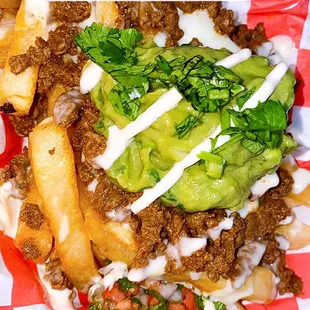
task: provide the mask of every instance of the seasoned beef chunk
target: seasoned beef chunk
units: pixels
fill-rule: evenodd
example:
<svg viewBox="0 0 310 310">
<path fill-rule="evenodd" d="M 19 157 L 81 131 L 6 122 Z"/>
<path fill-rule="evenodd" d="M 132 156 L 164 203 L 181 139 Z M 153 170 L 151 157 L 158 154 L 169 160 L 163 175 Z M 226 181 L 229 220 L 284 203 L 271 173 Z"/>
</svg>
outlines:
<svg viewBox="0 0 310 310">
<path fill-rule="evenodd" d="M 81 22 L 86 19 L 90 17 L 91 13 L 91 5 L 89 2 L 85 1 L 80 2 L 76 1 L 64 1 L 60 2 L 51 2 L 51 14 L 54 20 L 62 22 L 77 22 L 75 23 Z"/>
<path fill-rule="evenodd" d="M 39 209 L 38 205 L 30 203 L 27 203 L 23 208 L 20 213 L 20 220 L 26 224 L 29 228 L 37 230 L 40 229 L 41 226 L 44 221 L 44 217 L 43 213 Z"/>
<path fill-rule="evenodd" d="M 11 160 L 9 164 L 0 171 L 0 184 L 2 184 L 10 179 L 14 178 L 15 184 L 16 184 L 19 195 L 24 198 L 28 195 L 28 185 L 31 179 L 31 175 L 30 162 L 26 149 L 24 149 L 24 154 L 18 154 Z"/>
<path fill-rule="evenodd" d="M 35 242 L 33 238 L 28 238 L 30 239 L 25 240 L 21 247 L 21 252 L 22 250 L 25 259 L 34 260 L 40 257 L 41 255 L 41 253 L 37 246 L 36 247 Z"/>
</svg>

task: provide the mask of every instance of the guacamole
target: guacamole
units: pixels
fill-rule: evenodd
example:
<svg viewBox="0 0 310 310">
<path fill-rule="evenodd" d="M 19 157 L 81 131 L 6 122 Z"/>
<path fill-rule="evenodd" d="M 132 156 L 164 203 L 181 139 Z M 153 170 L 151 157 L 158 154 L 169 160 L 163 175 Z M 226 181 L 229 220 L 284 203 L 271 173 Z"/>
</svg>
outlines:
<svg viewBox="0 0 310 310">
<path fill-rule="evenodd" d="M 221 112 L 214 112 L 202 113 L 193 108 L 191 103 L 183 99 L 176 108 L 164 114 L 146 130 L 136 135 L 127 149 L 106 172 L 114 183 L 129 192 L 137 192 L 154 186 L 169 170 L 177 162 L 181 160 L 196 146 L 208 138 L 215 129 L 221 122 Z M 213 208 L 225 208 L 234 210 L 242 207 L 245 200 L 250 195 L 250 187 L 261 177 L 276 170 L 282 160 L 283 155 L 295 143 L 283 135 L 283 141 L 275 148 L 268 148 L 259 153 L 254 154 L 242 146 L 240 140 L 233 144 L 219 153 L 225 160 L 225 168 L 220 178 L 213 178 L 207 175 L 204 163 L 201 161 L 185 170 L 184 174 L 179 180 L 161 199 L 164 203 L 181 207 L 189 212 L 201 211 Z M 124 128 L 131 120 L 117 112 L 108 95 L 116 84 L 115 80 L 109 73 L 104 73 L 100 82 L 91 92 L 91 96 L 101 113 L 100 119 L 94 129 L 99 133 L 108 136 L 108 128 L 114 124 L 120 128 Z M 146 65 L 152 62 L 159 54 L 169 62 L 183 55 L 187 59 L 200 54 L 204 60 L 213 63 L 231 54 L 225 50 L 215 50 L 204 47 L 184 46 L 172 48 L 162 48 L 153 45 L 149 46 L 140 46 L 135 49 L 138 65 Z M 265 78 L 272 68 L 267 59 L 263 57 L 253 56 L 251 58 L 233 67 L 232 72 L 240 78 L 245 89 L 256 89 L 263 83 Z M 294 103 L 294 88 L 295 80 L 292 72 L 288 71 L 269 99 L 281 102 L 287 111 Z M 158 87 L 154 90 L 150 89 L 147 93 L 139 98 L 140 105 L 139 114 L 143 112 L 169 89 L 165 87 Z M 199 118 L 199 122 L 185 135 L 181 138 L 175 134 L 176 124 L 180 123 L 189 116 Z M 236 105 L 238 96 L 232 98 L 224 109 Z"/>
</svg>

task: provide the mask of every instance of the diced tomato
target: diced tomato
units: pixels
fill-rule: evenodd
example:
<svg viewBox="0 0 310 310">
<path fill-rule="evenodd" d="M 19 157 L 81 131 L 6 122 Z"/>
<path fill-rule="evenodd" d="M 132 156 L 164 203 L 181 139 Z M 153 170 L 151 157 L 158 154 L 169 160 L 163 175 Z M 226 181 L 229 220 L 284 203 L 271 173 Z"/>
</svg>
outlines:
<svg viewBox="0 0 310 310">
<path fill-rule="evenodd" d="M 159 304 L 159 303 L 158 299 L 151 295 L 148 295 L 147 298 L 147 306 L 150 306 L 148 307 L 155 305 Z"/>
<path fill-rule="evenodd" d="M 122 301 L 117 303 L 115 307 L 115 309 L 120 310 L 135 310 L 139 308 L 139 305 L 138 304 L 133 302 L 129 299 L 126 299 Z"/>
<path fill-rule="evenodd" d="M 169 303 L 168 308 L 168 310 L 186 310 L 186 308 L 184 304 L 183 304 L 172 302 L 173 303 Z"/>
<path fill-rule="evenodd" d="M 196 304 L 194 294 L 192 291 L 186 288 L 183 288 L 182 290 L 183 302 L 187 309 L 190 310 L 199 310 L 198 306 Z"/>
<path fill-rule="evenodd" d="M 125 293 L 120 290 L 117 284 L 116 285 L 115 284 L 111 290 L 106 290 L 103 294 L 103 298 L 109 300 L 113 301 L 117 303 L 122 301 L 126 298 Z"/>
</svg>

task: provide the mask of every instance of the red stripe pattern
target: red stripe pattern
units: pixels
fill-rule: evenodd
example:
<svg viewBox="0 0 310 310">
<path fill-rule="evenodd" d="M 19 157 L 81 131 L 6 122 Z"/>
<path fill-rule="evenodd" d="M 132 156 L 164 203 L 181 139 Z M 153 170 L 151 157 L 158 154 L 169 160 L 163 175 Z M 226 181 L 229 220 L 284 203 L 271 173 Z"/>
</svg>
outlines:
<svg viewBox="0 0 310 310">
<path fill-rule="evenodd" d="M 268 37 L 270 38 L 277 35 L 287 35 L 291 37 L 295 43 L 298 53 L 296 75 L 298 82 L 296 97 L 296 105 L 299 109 L 293 109 L 293 122 L 294 120 L 294 113 L 305 113 L 306 109 L 310 109 L 310 76 L 309 72 L 310 64 L 310 15 L 307 20 L 308 12 L 309 0 L 252 0 L 248 16 L 248 23 L 250 27 L 254 27 L 258 22 L 264 22 Z M 15 249 L 11 239 L 0 234 L 0 252 L 7 268 L 14 280 L 12 295 L 12 306 L 0 306 L 0 310 L 7 310 L 24 306 L 28 306 L 32 305 L 34 309 L 44 309 L 36 307 L 46 303 L 46 295 L 39 282 L 35 265 L 24 261 L 19 251 Z M 310 303 L 306 303 L 308 298 L 310 302 L 310 270 L 307 266 L 310 259 L 310 253 L 302 253 L 298 254 L 289 254 L 287 257 L 288 266 L 304 279 L 304 289 L 302 295 L 297 298 L 293 297 L 278 299 L 270 305 L 247 305 L 247 309 L 252 310 L 299 310 L 310 309 Z M 2 167 L 17 153 L 21 151 L 22 139 L 16 136 L 13 129 L 6 116 L 2 115 L 5 124 L 7 145 L 4 153 L 0 155 L 0 167 Z M 298 162 L 301 166 L 310 170 L 310 157 Z M 310 122 L 305 122 L 305 126 L 302 131 L 308 133 L 310 138 Z M 83 304 L 87 303 L 87 298 L 81 294 L 79 297 Z M 244 5 L 244 2 L 240 2 L 240 6 Z"/>
</svg>

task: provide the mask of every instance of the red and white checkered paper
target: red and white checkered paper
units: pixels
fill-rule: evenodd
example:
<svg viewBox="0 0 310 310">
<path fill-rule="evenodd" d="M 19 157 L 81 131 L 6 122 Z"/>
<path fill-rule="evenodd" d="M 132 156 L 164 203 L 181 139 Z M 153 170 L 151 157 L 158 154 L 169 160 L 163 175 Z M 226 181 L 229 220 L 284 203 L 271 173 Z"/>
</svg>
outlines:
<svg viewBox="0 0 310 310">
<path fill-rule="evenodd" d="M 299 133 L 299 143 L 303 144 L 302 152 L 297 153 L 296 158 L 300 166 L 310 170 L 310 0 L 248 0 L 244 1 L 233 1 L 225 3 L 226 7 L 233 9 L 239 22 L 246 23 L 253 28 L 257 23 L 264 22 L 268 38 L 279 35 L 286 35 L 292 38 L 297 49 L 296 66 L 296 77 L 299 81 L 297 89 L 296 101 L 292 110 L 293 130 Z M 21 253 L 15 248 L 11 239 L 0 233 L 0 310 L 42 310 L 51 309 L 46 294 L 39 281 L 37 274 L 37 268 L 35 264 L 24 260 Z M 304 281 L 303 293 L 299 297 L 285 296 L 280 297 L 270 305 L 247 304 L 247 310 L 310 310 L 310 269 L 308 265 L 310 261 L 310 246 L 301 250 L 287 254 L 287 263 Z M 5 138 L 6 144 L 5 149 L 0 156 L 0 167 L 4 166 L 15 154 L 21 151 L 22 141 L 14 132 L 6 116 L 2 114 L 2 121 L 0 115 L 0 134 L 5 128 Z M 79 299 L 82 305 L 82 309 L 87 309 L 87 299 L 85 295 L 79 294 Z"/>
</svg>

